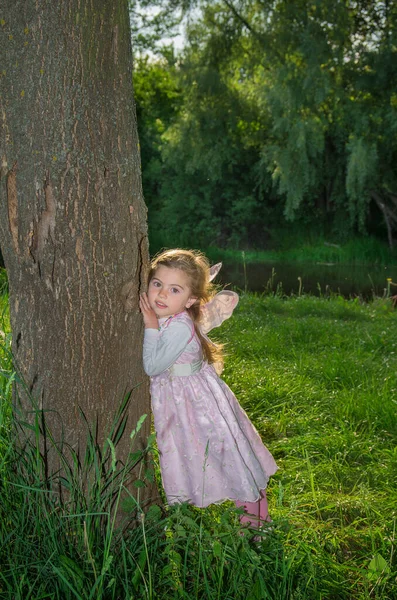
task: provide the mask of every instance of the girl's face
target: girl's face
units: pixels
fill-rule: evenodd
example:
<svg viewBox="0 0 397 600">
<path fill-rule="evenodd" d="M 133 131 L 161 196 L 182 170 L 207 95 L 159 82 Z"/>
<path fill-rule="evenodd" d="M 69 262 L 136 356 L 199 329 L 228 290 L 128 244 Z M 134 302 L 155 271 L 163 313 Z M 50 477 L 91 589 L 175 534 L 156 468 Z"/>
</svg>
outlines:
<svg viewBox="0 0 397 600">
<path fill-rule="evenodd" d="M 150 306 L 155 312 L 158 318 L 165 318 L 179 313 L 192 306 L 196 299 L 191 296 L 191 290 L 188 276 L 182 270 L 163 266 L 159 266 L 155 272 L 149 284 L 148 291 L 148 298 Z"/>
</svg>

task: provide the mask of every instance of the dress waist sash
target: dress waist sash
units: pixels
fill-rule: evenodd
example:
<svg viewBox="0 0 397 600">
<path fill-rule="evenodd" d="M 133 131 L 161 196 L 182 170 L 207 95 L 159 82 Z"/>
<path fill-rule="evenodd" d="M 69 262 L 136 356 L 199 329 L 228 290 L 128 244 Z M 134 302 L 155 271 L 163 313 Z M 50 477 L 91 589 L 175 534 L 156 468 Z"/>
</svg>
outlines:
<svg viewBox="0 0 397 600">
<path fill-rule="evenodd" d="M 171 376 L 178 376 L 176 377 L 184 376 L 188 376 L 192 374 L 196 373 L 201 369 L 203 362 L 202 360 L 200 360 L 190 363 L 185 363 L 175 364 L 170 367 L 169 371 Z"/>
</svg>

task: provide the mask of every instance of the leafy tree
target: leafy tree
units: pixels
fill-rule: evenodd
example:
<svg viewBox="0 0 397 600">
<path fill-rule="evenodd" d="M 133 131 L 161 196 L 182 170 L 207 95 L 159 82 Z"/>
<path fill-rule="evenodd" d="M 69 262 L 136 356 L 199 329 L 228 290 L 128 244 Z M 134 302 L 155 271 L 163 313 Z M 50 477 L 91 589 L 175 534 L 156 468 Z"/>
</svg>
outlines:
<svg viewBox="0 0 397 600">
<path fill-rule="evenodd" d="M 137 55 L 145 55 L 149 52 L 152 54 L 161 54 L 162 49 L 158 42 L 165 37 L 172 38 L 178 34 L 178 29 L 190 5 L 189 0 L 128 0 L 130 16 L 131 31 L 134 42 L 134 50 Z"/>
<path fill-rule="evenodd" d="M 172 52 L 161 60 L 152 61 L 147 57 L 138 58 L 135 63 L 134 80 L 134 90 L 137 106 L 137 116 L 139 132 L 141 158 L 143 167 L 142 172 L 143 187 L 146 199 L 149 205 L 149 230 L 152 247 L 162 247 L 161 228 L 157 231 L 156 220 L 156 213 L 161 210 L 160 197 L 160 191 L 164 174 L 164 168 L 161 151 L 163 143 L 162 137 L 177 115 L 180 107 L 180 92 L 175 75 L 175 60 Z"/>
<path fill-rule="evenodd" d="M 177 222 L 176 232 L 184 244 L 194 230 L 200 243 L 233 243 L 255 239 L 260 246 L 263 227 L 280 222 L 282 210 L 285 220 L 301 222 L 330 223 L 337 232 L 347 234 L 356 230 L 363 232 L 371 226 L 368 220 L 371 203 L 378 207 L 377 220 L 383 214 L 387 227 L 389 243 L 393 244 L 393 228 L 397 226 L 396 182 L 394 165 L 397 145 L 395 92 L 397 76 L 396 47 L 397 9 L 392 2 L 328 0 L 263 2 L 259 0 L 225 0 L 213 3 L 204 0 L 189 5 L 201 8 L 201 16 L 192 21 L 188 30 L 186 47 L 173 73 L 181 92 L 182 103 L 177 116 L 161 136 L 162 175 L 158 196 L 162 198 L 159 217 L 167 227 Z"/>
</svg>

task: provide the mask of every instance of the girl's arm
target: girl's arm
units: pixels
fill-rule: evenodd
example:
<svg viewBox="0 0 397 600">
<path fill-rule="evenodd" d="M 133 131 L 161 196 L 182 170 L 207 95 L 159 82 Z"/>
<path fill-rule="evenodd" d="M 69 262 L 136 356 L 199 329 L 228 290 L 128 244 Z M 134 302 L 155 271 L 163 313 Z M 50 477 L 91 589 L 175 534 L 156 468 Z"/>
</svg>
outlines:
<svg viewBox="0 0 397 600">
<path fill-rule="evenodd" d="M 150 376 L 157 375 L 165 371 L 174 364 L 177 359 L 182 353 L 191 339 L 192 335 L 191 329 L 187 323 L 175 320 L 161 333 L 157 329 L 145 328 L 143 352 L 143 363 L 145 372 Z"/>
</svg>

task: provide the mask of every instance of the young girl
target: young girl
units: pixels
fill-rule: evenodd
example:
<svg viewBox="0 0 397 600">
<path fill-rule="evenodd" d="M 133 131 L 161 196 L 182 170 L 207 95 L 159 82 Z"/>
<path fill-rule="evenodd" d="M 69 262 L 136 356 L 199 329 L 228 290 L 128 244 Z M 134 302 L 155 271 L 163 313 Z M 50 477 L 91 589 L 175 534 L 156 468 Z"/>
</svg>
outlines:
<svg viewBox="0 0 397 600">
<path fill-rule="evenodd" d="M 239 299 L 236 293 L 228 291 L 212 294 L 210 282 L 219 270 L 220 264 L 211 270 L 205 257 L 200 252 L 175 249 L 163 252 L 153 260 L 149 276 L 148 293 L 141 296 L 140 304 L 145 326 L 143 355 L 144 369 L 151 378 L 151 396 L 163 484 L 168 503 L 189 502 L 201 508 L 230 499 L 252 516 L 241 519 L 258 528 L 260 521 L 269 520 L 265 491 L 269 478 L 277 469 L 274 459 L 262 442 L 259 435 L 229 388 L 219 377 L 214 367 L 219 359 L 219 348 L 204 335 L 231 315 Z"/>
</svg>

